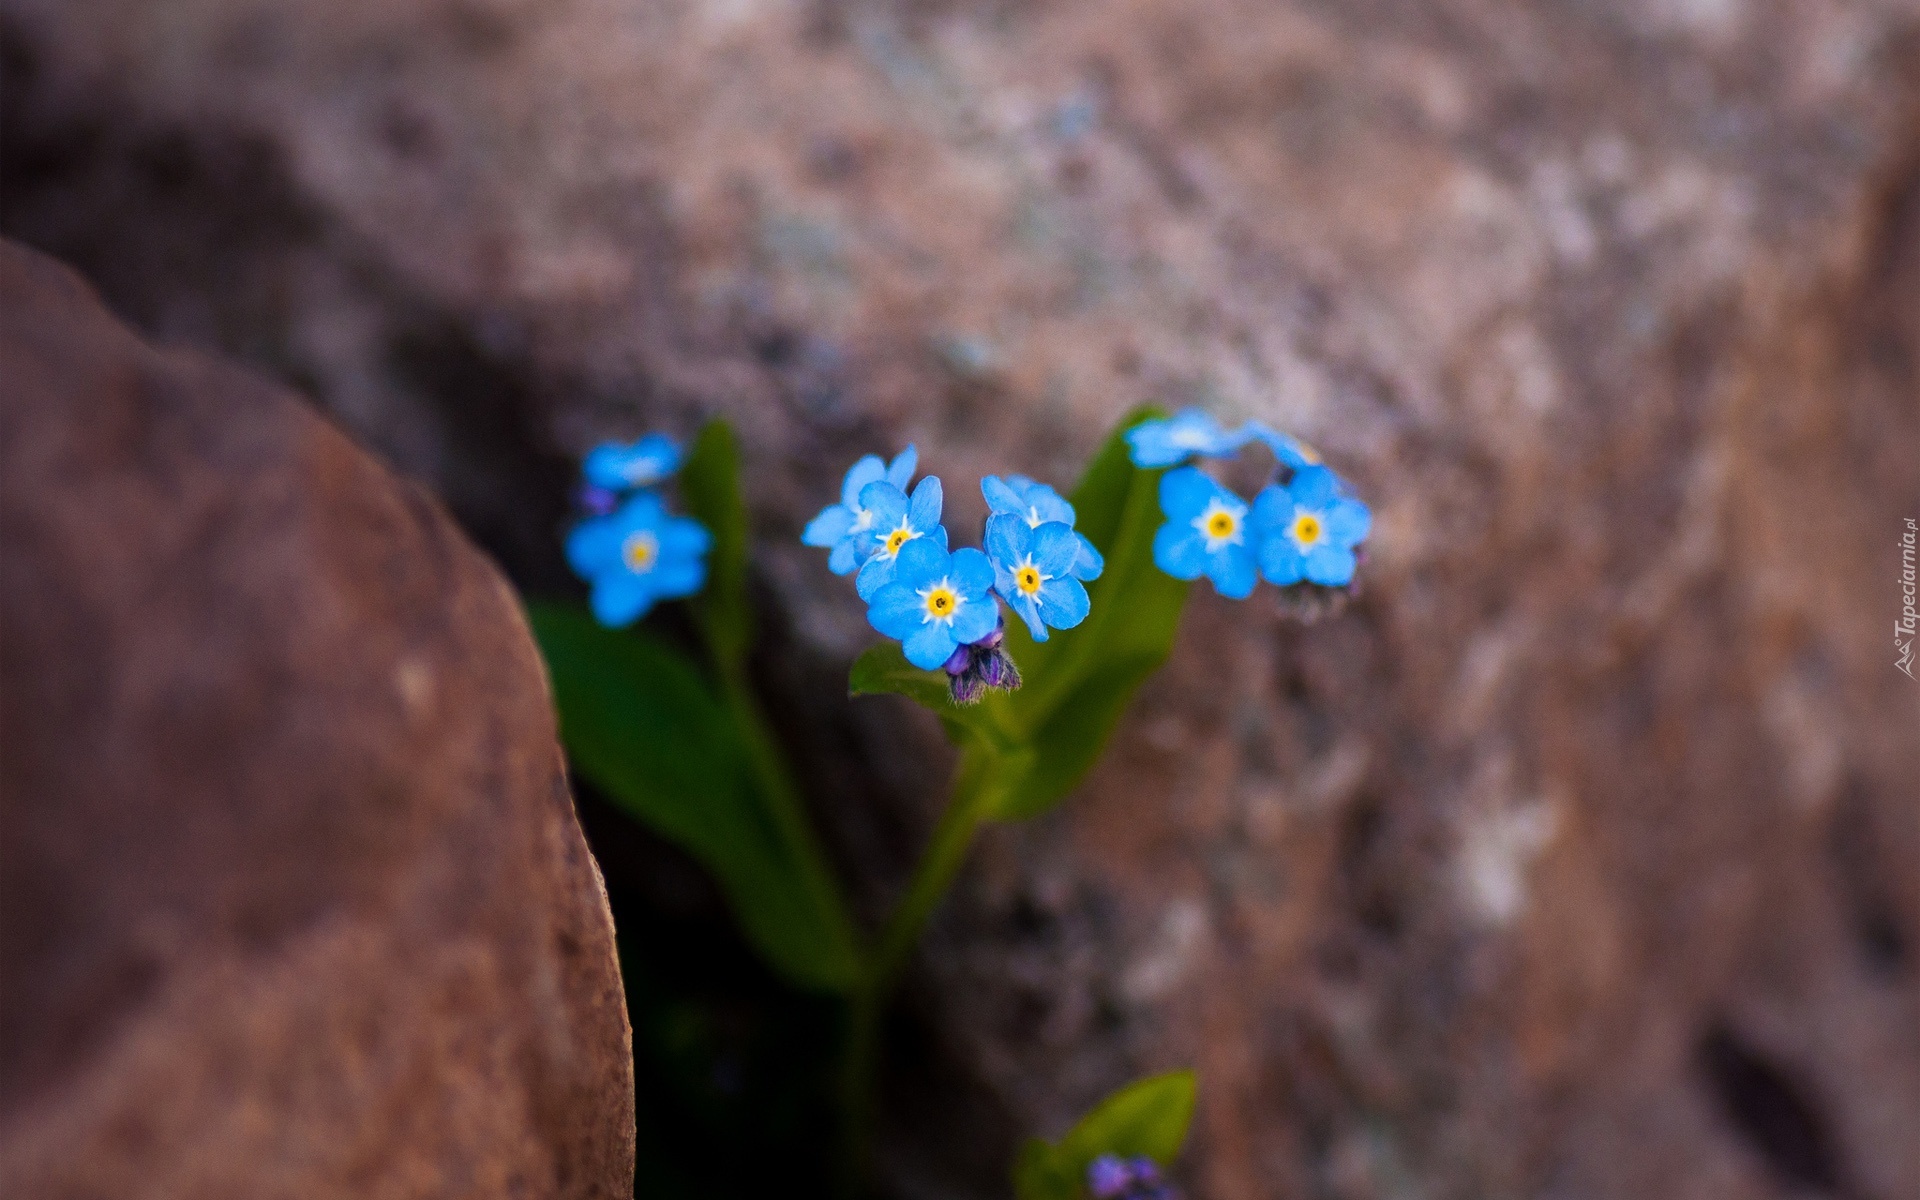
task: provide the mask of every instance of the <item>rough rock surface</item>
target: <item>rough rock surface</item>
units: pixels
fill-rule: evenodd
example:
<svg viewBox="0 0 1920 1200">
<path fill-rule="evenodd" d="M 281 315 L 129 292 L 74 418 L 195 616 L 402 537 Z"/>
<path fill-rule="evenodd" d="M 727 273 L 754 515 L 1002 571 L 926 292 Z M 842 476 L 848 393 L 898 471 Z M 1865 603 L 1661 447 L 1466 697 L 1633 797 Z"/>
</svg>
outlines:
<svg viewBox="0 0 1920 1200">
<path fill-rule="evenodd" d="M 1897 0 L 1635 0 L 1617 5 L 1291 0 L 631 2 L 620 0 L 4 0 L 6 227 L 79 262 L 136 320 L 168 337 L 223 345 L 306 383 L 347 423 L 436 487 L 525 583 L 551 584 L 566 457 L 597 437 L 722 411 L 743 425 L 768 598 L 792 626 L 770 669 L 810 760 L 850 869 L 870 893 L 897 878 L 910 841 L 874 805 L 932 785 L 885 705 L 822 706 L 863 634 L 857 605 L 791 537 L 855 452 L 917 439 L 965 528 L 980 511 L 968 480 L 1008 466 L 1064 481 L 1116 415 L 1149 398 L 1268 418 L 1315 441 L 1377 505 L 1365 601 L 1310 630 L 1203 595 L 1108 762 L 1061 814 L 992 838 L 922 961 L 918 1006 L 1011 1130 L 1055 1130 L 1099 1092 L 1144 1069 L 1194 1062 L 1206 1081 L 1188 1180 L 1203 1198 L 1920 1196 L 1920 690 L 1891 667 L 1901 521 L 1920 511 L 1920 14 Z M 950 1137 L 895 1156 L 899 1186 L 928 1194 L 994 1181 L 1006 1140 Z"/>
<path fill-rule="evenodd" d="M 10 1197 L 618 1197 L 632 1195 L 632 1057 L 604 890 L 574 817 L 537 657 L 510 590 L 429 497 L 391 475 L 290 394 L 193 352 L 156 353 L 112 318 L 72 272 L 10 243 L 0 243 L 0 962 L 0 1193 Z"/>
</svg>

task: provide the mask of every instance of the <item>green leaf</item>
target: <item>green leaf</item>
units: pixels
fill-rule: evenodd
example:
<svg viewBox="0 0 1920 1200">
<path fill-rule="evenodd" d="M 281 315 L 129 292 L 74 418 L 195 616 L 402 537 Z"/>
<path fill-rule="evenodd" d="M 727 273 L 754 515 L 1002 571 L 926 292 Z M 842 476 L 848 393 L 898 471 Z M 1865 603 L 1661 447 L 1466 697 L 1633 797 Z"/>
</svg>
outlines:
<svg viewBox="0 0 1920 1200">
<path fill-rule="evenodd" d="M 1076 1200 L 1084 1195 L 1086 1168 L 1100 1155 L 1110 1154 L 1125 1158 L 1146 1156 L 1165 1167 L 1177 1156 L 1185 1140 L 1197 1095 L 1197 1079 L 1192 1071 L 1177 1071 L 1141 1079 L 1106 1098 L 1062 1139 L 1051 1144 L 1035 1138 L 1026 1145 L 1013 1173 L 1017 1200 Z"/>
<path fill-rule="evenodd" d="M 735 436 L 727 423 L 716 418 L 705 425 L 696 438 L 679 476 L 680 494 L 689 514 L 706 527 L 714 540 L 707 559 L 708 575 L 703 589 L 689 602 L 722 674 L 740 672 L 753 639 L 753 618 L 746 587 L 748 540 L 746 515 L 738 480 L 738 453 Z"/>
<path fill-rule="evenodd" d="M 1008 649 L 1026 681 L 1020 690 L 982 703 L 1031 751 L 1031 761 L 1021 777 L 1003 786 L 996 816 L 1009 819 L 1038 815 L 1067 794 L 1093 765 L 1140 684 L 1160 666 L 1171 649 L 1190 584 L 1167 576 L 1152 561 L 1153 538 L 1163 520 L 1157 494 L 1161 471 L 1133 467 L 1124 434 L 1139 422 L 1161 415 L 1157 409 L 1143 408 L 1130 415 L 1106 442 L 1071 495 L 1079 527 L 1107 559 L 1103 576 L 1088 585 L 1091 613 L 1079 627 L 1055 632 L 1047 643 L 1035 643 L 1017 619 L 1008 623 Z"/>
<path fill-rule="evenodd" d="M 849 991 L 857 975 L 857 954 L 850 922 L 817 847 L 801 823 L 786 815 L 755 769 L 740 718 L 685 655 L 644 632 L 605 629 L 583 612 L 559 605 L 530 605 L 529 618 L 548 664 L 564 742 L 579 772 L 637 819 L 686 850 L 716 876 L 747 936 L 775 966 L 799 985 L 824 990 Z"/>
<path fill-rule="evenodd" d="M 953 702 L 945 671 L 920 669 L 906 659 L 899 643 L 884 641 L 869 647 L 856 661 L 849 675 L 849 695 L 899 694 L 907 697 L 938 715 L 950 739 L 957 744 L 979 742 L 1003 755 L 1017 755 L 1022 748 L 1000 725 L 995 711 L 984 704 L 962 705 Z"/>
</svg>

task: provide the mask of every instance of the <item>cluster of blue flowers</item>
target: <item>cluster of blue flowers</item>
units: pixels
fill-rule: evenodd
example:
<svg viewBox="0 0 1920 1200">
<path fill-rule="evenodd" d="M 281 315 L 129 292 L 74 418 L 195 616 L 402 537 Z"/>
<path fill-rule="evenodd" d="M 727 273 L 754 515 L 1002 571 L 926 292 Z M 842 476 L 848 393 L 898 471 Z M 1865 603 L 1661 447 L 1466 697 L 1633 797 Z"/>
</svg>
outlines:
<svg viewBox="0 0 1920 1200">
<path fill-rule="evenodd" d="M 1073 628 L 1086 618 L 1090 605 L 1084 583 L 1099 577 L 1104 565 L 1099 551 L 1075 528 L 1073 507 L 1050 487 L 1022 476 L 986 477 L 980 486 L 990 509 L 982 549 L 950 549 L 948 533 L 941 521 L 944 497 L 940 478 L 928 475 L 907 492 L 919 458 L 911 445 L 889 464 L 871 454 L 856 462 L 844 478 L 840 502 L 822 511 L 803 531 L 803 543 L 829 550 L 829 568 L 837 574 L 855 573 L 855 590 L 868 605 L 868 621 L 881 633 L 901 641 L 906 658 L 921 669 L 946 669 L 956 701 L 973 702 L 988 690 L 1018 687 L 1019 674 L 1003 649 L 1003 620 L 996 596 L 1024 621 L 1036 641 L 1048 640 L 1050 630 Z"/>
<path fill-rule="evenodd" d="M 1165 573 L 1186 581 L 1206 576 L 1221 595 L 1240 600 L 1251 594 L 1261 576 L 1284 589 L 1306 584 L 1339 589 L 1351 584 L 1357 565 L 1357 548 L 1370 532 L 1371 512 L 1311 450 L 1295 440 L 1254 421 L 1229 432 L 1203 411 L 1189 409 L 1171 418 L 1143 423 L 1127 433 L 1132 461 L 1142 468 L 1172 468 L 1160 480 L 1160 504 L 1168 522 L 1159 529 L 1154 542 L 1154 561 Z M 1255 440 L 1269 447 L 1290 478 L 1267 483 L 1250 504 L 1190 463 L 1193 458 L 1230 457 Z"/>
<path fill-rule="evenodd" d="M 1139 1157 L 1125 1160 L 1113 1155 L 1102 1155 L 1089 1164 L 1087 1171 L 1087 1193 L 1095 1200 L 1176 1200 L 1178 1192 L 1164 1180 L 1157 1164 L 1151 1158 Z"/>
<path fill-rule="evenodd" d="M 657 489 L 681 467 L 682 449 L 671 439 L 656 432 L 631 444 L 609 443 L 598 446 L 584 459 L 580 505 L 588 514 L 569 534 L 564 548 L 571 567 L 591 585 L 591 607 L 597 619 L 608 626 L 626 626 L 641 618 L 659 601 L 696 594 L 704 585 L 711 534 L 699 521 L 670 513 Z"/>
</svg>

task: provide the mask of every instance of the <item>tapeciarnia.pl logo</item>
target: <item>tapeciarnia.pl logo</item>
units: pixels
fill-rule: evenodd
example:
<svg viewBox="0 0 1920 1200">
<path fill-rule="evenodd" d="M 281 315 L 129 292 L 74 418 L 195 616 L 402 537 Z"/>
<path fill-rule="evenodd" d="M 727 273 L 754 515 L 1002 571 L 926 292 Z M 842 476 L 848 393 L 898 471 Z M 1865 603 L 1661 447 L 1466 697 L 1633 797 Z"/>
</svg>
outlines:
<svg viewBox="0 0 1920 1200">
<path fill-rule="evenodd" d="M 1895 621 L 1895 645 L 1898 656 L 1895 666 L 1911 679 L 1915 678 L 1914 667 L 1916 623 L 1920 621 L 1920 614 L 1916 614 L 1916 519 L 1907 518 L 1902 539 L 1902 560 L 1901 583 L 1903 606 L 1900 617 Z"/>
</svg>

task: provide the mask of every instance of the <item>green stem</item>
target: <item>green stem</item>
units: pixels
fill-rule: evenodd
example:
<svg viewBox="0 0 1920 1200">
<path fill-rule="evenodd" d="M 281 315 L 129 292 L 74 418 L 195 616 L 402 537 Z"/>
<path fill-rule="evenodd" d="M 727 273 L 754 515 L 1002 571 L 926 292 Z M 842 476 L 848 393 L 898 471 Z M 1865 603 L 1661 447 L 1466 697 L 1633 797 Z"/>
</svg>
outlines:
<svg viewBox="0 0 1920 1200">
<path fill-rule="evenodd" d="M 845 922 L 846 907 L 837 886 L 824 869 L 824 856 L 805 812 L 803 801 L 782 758 L 743 671 L 722 663 L 718 672 L 723 695 L 746 745 L 750 768 L 763 793 L 770 799 L 772 812 L 784 836 L 805 851 L 799 857 L 807 887 L 813 893 L 817 907 Z M 858 946 L 850 924 L 845 929 L 846 940 L 858 959 Z"/>
<path fill-rule="evenodd" d="M 863 1179 L 870 1133 L 876 1061 L 880 1029 L 888 998 L 934 908 L 952 884 L 991 805 L 995 758 L 989 753 L 970 748 L 962 753 L 949 801 L 908 887 L 869 958 L 852 1000 L 842 1083 L 842 1097 L 847 1119 L 847 1163 L 855 1189 Z"/>
<path fill-rule="evenodd" d="M 865 982 L 874 991 L 884 996 L 901 973 L 928 917 L 948 889 L 964 861 L 978 827 L 986 816 L 992 794 L 994 758 L 972 749 L 963 752 L 948 805 L 917 868 L 907 892 L 892 915 L 872 956 Z"/>
</svg>

